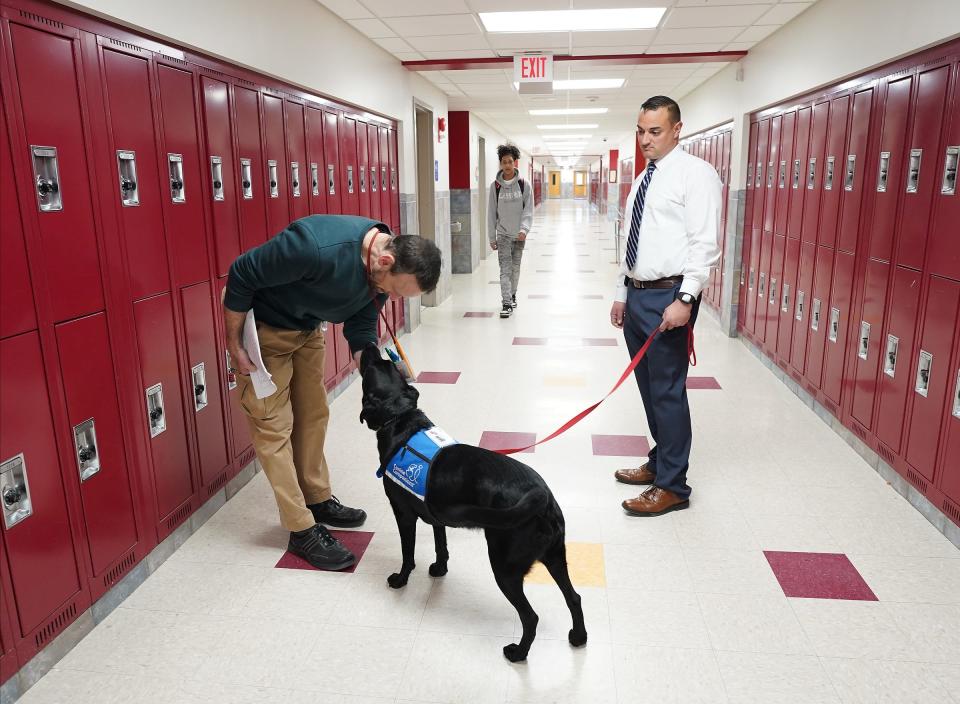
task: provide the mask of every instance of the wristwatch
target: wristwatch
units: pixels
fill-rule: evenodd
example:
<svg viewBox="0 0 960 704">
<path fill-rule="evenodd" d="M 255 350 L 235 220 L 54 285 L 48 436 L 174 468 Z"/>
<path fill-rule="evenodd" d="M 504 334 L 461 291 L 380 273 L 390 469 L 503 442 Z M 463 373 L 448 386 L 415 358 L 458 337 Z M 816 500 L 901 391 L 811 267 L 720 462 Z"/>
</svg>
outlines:
<svg viewBox="0 0 960 704">
<path fill-rule="evenodd" d="M 694 296 L 688 293 L 684 292 L 679 294 L 678 300 L 687 305 L 692 305 L 696 300 Z"/>
</svg>

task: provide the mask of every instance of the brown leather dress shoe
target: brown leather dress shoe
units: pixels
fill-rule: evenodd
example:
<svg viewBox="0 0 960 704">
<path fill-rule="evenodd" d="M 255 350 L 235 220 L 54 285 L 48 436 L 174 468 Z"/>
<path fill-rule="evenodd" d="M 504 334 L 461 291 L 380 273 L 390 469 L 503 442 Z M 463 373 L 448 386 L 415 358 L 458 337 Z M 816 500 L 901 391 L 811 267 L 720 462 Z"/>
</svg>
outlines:
<svg viewBox="0 0 960 704">
<path fill-rule="evenodd" d="M 652 486 L 635 499 L 627 499 L 621 504 L 627 513 L 634 516 L 657 516 L 671 511 L 689 508 L 689 500 L 681 498 L 671 491 Z"/>
<path fill-rule="evenodd" d="M 648 468 L 650 462 L 648 462 L 637 468 L 622 469 L 615 471 L 615 479 L 619 482 L 632 485 L 652 485 L 656 477 L 655 473 Z"/>
</svg>

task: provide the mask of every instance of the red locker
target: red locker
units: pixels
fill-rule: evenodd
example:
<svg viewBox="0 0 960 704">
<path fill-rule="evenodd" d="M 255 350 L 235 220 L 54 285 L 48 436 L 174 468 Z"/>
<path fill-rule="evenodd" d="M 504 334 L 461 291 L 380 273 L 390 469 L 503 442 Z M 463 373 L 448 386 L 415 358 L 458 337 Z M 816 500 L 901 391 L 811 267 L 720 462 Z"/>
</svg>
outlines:
<svg viewBox="0 0 960 704">
<path fill-rule="evenodd" d="M 754 262 L 753 231 L 750 227 L 753 221 L 753 210 L 755 206 L 754 189 L 754 168 L 759 128 L 759 123 L 754 122 L 750 126 L 748 150 L 748 161 L 745 180 L 746 186 L 744 209 L 743 242 L 741 257 L 741 270 L 738 299 L 738 324 L 745 332 L 752 333 L 754 326 L 753 315 L 748 316 L 748 311 L 755 311 L 753 293 L 756 263 Z"/>
<path fill-rule="evenodd" d="M 186 368 L 181 371 L 192 394 L 188 394 L 187 410 L 193 413 L 197 439 L 201 486 L 207 488 L 209 494 L 221 488 L 226 479 L 226 472 L 229 461 L 227 454 L 224 419 L 219 377 L 220 356 L 215 335 L 215 322 L 212 309 L 213 301 L 209 283 L 205 282 L 183 289 L 181 293 L 188 354 Z"/>
<path fill-rule="evenodd" d="M 795 315 L 795 302 L 800 256 L 800 248 L 801 244 L 799 239 L 786 238 L 785 243 L 785 255 L 783 271 L 780 283 L 778 337 L 776 347 L 778 356 L 785 362 L 789 363 L 792 355 L 792 343 Z"/>
<path fill-rule="evenodd" d="M 396 234 L 403 234 L 403 224 L 401 221 L 400 204 L 399 179 L 398 141 L 396 128 L 389 128 L 391 187 L 391 195 L 393 219 L 394 226 L 393 231 Z"/>
<path fill-rule="evenodd" d="M 305 109 L 305 118 L 308 168 L 306 180 L 309 185 L 309 209 L 311 214 L 323 214 L 328 212 L 327 205 L 327 178 L 326 163 L 324 155 L 324 114 L 321 109 L 308 106 Z"/>
<path fill-rule="evenodd" d="M 78 33 L 72 29 L 36 28 L 11 20 L 9 26 L 13 64 L 11 70 L 18 90 L 27 146 L 19 164 L 31 171 L 17 175 L 23 186 L 19 192 L 21 206 L 35 208 L 41 250 L 33 259 L 46 276 L 37 285 L 46 285 L 54 321 L 65 320 L 102 309 L 104 305 L 90 186 L 93 181 L 87 158 L 88 147 L 85 143 L 85 125 L 78 82 L 79 50 Z M 12 91 L 5 96 L 12 110 L 13 95 Z"/>
<path fill-rule="evenodd" d="M 340 155 L 341 181 L 341 201 L 344 214 L 360 215 L 359 206 L 359 180 L 357 176 L 357 142 L 356 137 L 357 129 L 356 120 L 342 116 L 340 123 Z"/>
<path fill-rule="evenodd" d="M 283 99 L 261 92 L 262 102 L 264 138 L 267 181 L 267 211 L 268 225 L 267 229 L 268 239 L 284 230 L 291 222 L 288 205 L 288 184 L 284 132 Z"/>
<path fill-rule="evenodd" d="M 751 233 L 748 251 L 749 261 L 745 260 L 744 265 L 749 268 L 746 274 L 746 291 L 745 300 L 741 299 L 741 304 L 745 309 L 744 327 L 751 335 L 755 333 L 757 329 L 756 319 L 757 315 L 759 295 L 758 293 L 760 261 L 761 235 L 759 231 L 754 229 Z M 761 207 L 761 203 L 755 200 L 754 207 Z"/>
<path fill-rule="evenodd" d="M 807 347 L 810 331 L 810 314 L 813 296 L 813 285 L 816 260 L 816 244 L 801 241 L 798 278 L 793 306 L 793 328 L 790 359 L 791 366 L 798 374 L 806 374 Z"/>
<path fill-rule="evenodd" d="M 957 235 L 960 219 L 960 198 L 957 187 L 957 171 L 960 158 L 960 64 L 956 64 L 951 101 L 948 114 L 952 116 L 941 147 L 935 175 L 936 179 L 934 186 L 934 204 L 935 210 L 929 236 L 930 254 L 928 268 L 931 273 L 960 281 L 960 239 Z"/>
<path fill-rule="evenodd" d="M 911 368 L 911 355 L 914 345 L 919 308 L 921 277 L 919 273 L 903 267 L 895 267 L 893 271 L 894 281 L 891 291 L 887 326 L 881 342 L 883 352 L 880 382 L 878 386 L 879 399 L 876 416 L 876 436 L 894 453 L 900 455 L 903 429 L 906 415 L 908 393 L 913 389 L 915 369 Z"/>
<path fill-rule="evenodd" d="M 237 143 L 242 194 L 239 200 L 239 210 L 241 245 L 241 250 L 245 251 L 265 242 L 270 237 L 267 226 L 266 198 L 270 191 L 267 169 L 262 153 L 261 140 L 259 95 L 257 91 L 234 85 L 234 93 Z"/>
<path fill-rule="evenodd" d="M 913 380 L 912 405 L 907 432 L 905 459 L 910 466 L 928 480 L 933 481 L 940 433 L 947 397 L 953 392 L 955 380 L 951 364 L 953 339 L 956 333 L 958 306 L 960 302 L 960 283 L 933 276 L 930 280 L 926 301 L 926 309 L 918 352 L 914 354 L 912 374 Z"/>
<path fill-rule="evenodd" d="M 768 158 L 768 147 L 770 128 L 770 119 L 760 120 L 756 150 L 754 180 L 754 201 L 752 227 L 762 232 L 764 220 L 764 207 L 766 199 L 766 169 Z"/>
<path fill-rule="evenodd" d="M 235 374 L 225 373 L 225 385 L 228 398 L 227 402 L 229 414 L 232 439 L 232 458 L 241 457 L 250 446 L 252 442 L 247 418 L 239 402 L 239 391 Z M 223 358 L 224 370 L 230 367 L 229 354 L 225 349 L 219 354 Z M 227 278 L 219 279 L 217 291 L 222 291 L 226 284 Z M 243 468 L 237 466 L 238 470 Z"/>
<path fill-rule="evenodd" d="M 773 233 L 774 229 L 778 171 L 780 148 L 780 138 L 783 115 L 777 115 L 770 120 L 770 132 L 766 155 L 764 156 L 765 164 L 764 187 L 764 202 L 763 225 L 762 229 L 764 233 Z"/>
<path fill-rule="evenodd" d="M 816 243 L 818 238 L 818 231 L 822 186 L 822 177 L 825 171 L 824 166 L 824 152 L 826 145 L 826 136 L 830 105 L 829 101 L 814 105 L 807 161 L 803 166 L 805 174 L 801 182 L 806 188 L 804 208 L 802 218 L 802 226 L 801 237 L 803 242 Z"/>
<path fill-rule="evenodd" d="M 805 196 L 807 191 L 804 185 L 805 173 L 810 136 L 811 108 L 805 107 L 797 110 L 796 127 L 792 160 L 788 161 L 788 186 L 790 190 L 789 205 L 786 229 L 786 235 L 791 238 L 801 238 Z"/>
<path fill-rule="evenodd" d="M 64 478 L 58 458 L 38 334 L 31 332 L 0 341 L 0 424 L 4 430 L 0 437 L 0 490 L 5 495 L 3 537 L 9 563 L 15 621 L 13 625 L 16 639 L 26 638 L 39 629 L 49 628 L 66 611 L 63 627 L 82 611 L 78 606 L 82 588 L 78 557 L 73 541 L 64 487 Z M 31 655 L 48 642 L 49 634 L 42 632 L 22 645 L 19 653 Z M 17 501 L 5 496 L 12 491 Z"/>
<path fill-rule="evenodd" d="M 116 375 L 112 360 L 106 316 L 101 313 L 58 325 L 56 329 L 61 371 L 67 407 L 67 419 L 71 428 L 72 454 L 64 463 L 78 476 L 93 574 L 96 579 L 131 551 L 137 542 L 134 488 L 126 463 L 115 381 Z"/>
<path fill-rule="evenodd" d="M 349 375 L 356 366 L 349 348 L 348 343 L 343 333 L 343 328 L 342 324 L 334 325 L 334 331 L 337 366 L 337 382 Z"/>
<path fill-rule="evenodd" d="M 942 439 L 943 451 L 937 475 L 937 483 L 941 490 L 955 503 L 960 504 L 960 327 L 958 325 L 953 345 L 954 351 L 954 360 L 950 372 L 950 378 L 952 385 L 952 395 L 948 402 L 946 413 L 947 417 Z"/>
<path fill-rule="evenodd" d="M 781 302 L 781 287 L 785 248 L 785 237 L 775 234 L 772 238 L 773 247 L 769 271 L 767 300 L 766 305 L 766 331 L 764 336 L 765 346 L 769 356 L 775 359 L 778 342 L 778 336 Z"/>
<path fill-rule="evenodd" d="M 875 171 L 871 175 L 866 187 L 873 189 L 873 207 L 869 230 L 870 243 L 869 254 L 871 258 L 887 261 L 891 260 L 896 222 L 897 205 L 902 196 L 904 177 L 903 167 L 907 156 L 903 147 L 907 138 L 906 133 L 914 74 L 889 82 L 883 106 L 883 122 L 880 139 L 878 159 Z"/>
<path fill-rule="evenodd" d="M 242 192 L 242 186 L 236 177 L 237 169 L 233 152 L 233 135 L 228 86 L 225 82 L 206 76 L 200 76 L 200 83 L 202 92 L 206 134 L 208 178 L 211 184 L 214 239 L 216 250 L 216 271 L 218 276 L 225 275 L 241 251 L 239 220 L 237 210 L 238 198 Z"/>
<path fill-rule="evenodd" d="M 766 340 L 767 319 L 769 315 L 769 307 L 768 300 L 770 293 L 772 251 L 773 247 L 773 235 L 769 232 L 762 232 L 760 237 L 758 277 L 757 284 L 757 307 L 755 329 L 755 335 L 758 341 L 762 343 Z"/>
<path fill-rule="evenodd" d="M 195 491 L 188 450 L 178 357 L 170 294 L 165 294 L 134 303 L 134 310 L 144 395 L 142 421 L 146 426 L 150 439 L 149 443 L 152 460 L 153 482 L 156 498 L 156 518 L 160 541 L 174 530 L 191 512 L 190 501 Z"/>
<path fill-rule="evenodd" d="M 166 206 L 167 237 L 173 260 L 174 281 L 180 286 L 204 280 L 209 274 L 204 212 L 202 201 L 206 193 L 203 183 L 210 177 L 209 164 L 205 162 L 202 168 L 195 110 L 193 74 L 175 67 L 160 64 L 157 68 L 160 92 L 160 108 L 163 124 L 163 150 L 167 159 L 166 170 L 171 183 L 164 199 Z"/>
<path fill-rule="evenodd" d="M 830 297 L 829 309 L 826 317 L 827 325 L 822 389 L 827 398 L 836 404 L 840 402 L 845 360 L 848 353 L 848 333 L 850 326 L 850 310 L 851 292 L 855 263 L 853 254 L 840 251 L 836 253 Z M 835 408 L 830 408 L 835 413 L 839 411 Z"/>
<path fill-rule="evenodd" d="M 104 40 L 101 45 L 102 68 L 111 139 L 111 173 L 127 182 L 110 183 L 110 203 L 118 214 L 129 276 L 131 298 L 137 299 L 169 290 L 169 272 L 161 203 L 168 188 L 157 158 L 155 120 L 151 92 L 149 60 L 108 48 Z M 132 163 L 120 157 L 132 157 Z"/>
<path fill-rule="evenodd" d="M 936 173 L 939 155 L 940 134 L 943 123 L 950 69 L 948 64 L 918 73 L 914 114 L 908 151 L 904 156 L 905 164 L 904 182 L 898 186 L 904 191 L 897 241 L 898 264 L 920 270 L 923 265 L 935 187 L 938 191 L 941 183 L 940 174 Z"/>
<path fill-rule="evenodd" d="M 12 586 L 8 575 L 6 553 L 2 539 L 0 539 L 0 686 L 8 681 L 19 669 L 15 646 L 15 638 L 10 614 L 13 612 L 13 604 L 8 595 L 12 593 Z"/>
<path fill-rule="evenodd" d="M 890 264 L 870 258 L 867 263 L 862 310 L 859 323 L 854 329 L 857 334 L 856 355 L 854 366 L 852 416 L 866 429 L 873 429 L 873 410 L 877 392 L 880 363 L 885 352 L 882 334 L 887 285 L 890 273 Z"/>
<path fill-rule="evenodd" d="M 343 190 L 342 186 L 343 180 L 340 156 L 339 120 L 337 113 L 324 112 L 324 141 L 325 167 L 327 194 L 327 213 L 338 214 L 344 213 L 344 204 L 342 196 Z"/>
<path fill-rule="evenodd" d="M 845 152 L 850 96 L 844 95 L 831 101 L 826 153 L 824 166 L 822 170 L 822 195 L 821 199 L 818 244 L 823 247 L 835 248 L 837 244 L 837 230 L 840 201 L 844 186 L 845 166 Z"/>
<path fill-rule="evenodd" d="M 357 155 L 357 174 L 355 178 L 359 188 L 358 194 L 359 214 L 365 217 L 370 217 L 370 194 L 368 188 L 369 158 L 368 149 L 367 124 L 358 120 L 355 122 Z M 355 128 L 349 127 L 348 131 Z"/>
<path fill-rule="evenodd" d="M 395 233 L 396 224 L 393 219 L 391 205 L 390 177 L 389 130 L 383 126 L 378 127 L 379 141 L 380 169 L 380 219 Z"/>
<path fill-rule="evenodd" d="M 286 127 L 288 170 L 290 187 L 289 194 L 291 221 L 304 217 L 310 213 L 310 205 L 309 201 L 311 173 L 306 153 L 306 142 L 304 116 L 304 108 L 301 104 L 286 100 L 284 104 L 286 116 Z"/>
<path fill-rule="evenodd" d="M 832 282 L 834 250 L 823 247 L 817 247 L 813 289 L 809 315 L 810 325 L 808 339 L 805 376 L 815 389 L 821 389 L 824 347 L 830 322 L 830 314 L 829 305 L 831 280 Z"/>
<path fill-rule="evenodd" d="M 776 191 L 776 203 L 773 233 L 786 236 L 789 202 L 792 192 L 790 179 L 791 175 L 796 120 L 797 116 L 796 112 L 790 112 L 783 115 L 783 120 L 781 130 L 781 140 L 778 162 L 775 166 L 777 170 L 775 187 Z"/>
<path fill-rule="evenodd" d="M 867 158 L 867 142 L 874 96 L 874 87 L 855 93 L 854 97 L 849 142 L 846 159 L 842 173 L 842 184 L 843 190 L 837 249 L 847 252 L 854 252 L 856 248 L 862 209 L 864 205 L 863 198 L 866 169 L 872 164 Z"/>
<path fill-rule="evenodd" d="M 378 126 L 374 124 L 367 125 L 369 170 L 368 181 L 370 192 L 370 218 L 380 221 L 381 217 L 379 178 L 380 169 L 379 132 Z"/>
<path fill-rule="evenodd" d="M 4 206 L 0 209 L 0 301 L 0 338 L 5 338 L 36 328 L 37 324 L 35 308 L 27 257 L 23 225 L 17 196 L 5 115 L 0 104 L 0 198 Z"/>
</svg>

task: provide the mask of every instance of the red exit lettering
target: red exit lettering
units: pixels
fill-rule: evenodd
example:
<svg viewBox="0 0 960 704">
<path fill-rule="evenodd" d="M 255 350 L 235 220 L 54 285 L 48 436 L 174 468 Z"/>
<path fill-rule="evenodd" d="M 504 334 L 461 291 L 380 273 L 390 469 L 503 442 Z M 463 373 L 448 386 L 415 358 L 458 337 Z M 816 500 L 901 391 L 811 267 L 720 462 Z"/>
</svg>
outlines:
<svg viewBox="0 0 960 704">
<path fill-rule="evenodd" d="M 545 78 L 547 57 L 523 57 L 521 60 L 521 77 L 525 79 L 534 78 Z"/>
</svg>

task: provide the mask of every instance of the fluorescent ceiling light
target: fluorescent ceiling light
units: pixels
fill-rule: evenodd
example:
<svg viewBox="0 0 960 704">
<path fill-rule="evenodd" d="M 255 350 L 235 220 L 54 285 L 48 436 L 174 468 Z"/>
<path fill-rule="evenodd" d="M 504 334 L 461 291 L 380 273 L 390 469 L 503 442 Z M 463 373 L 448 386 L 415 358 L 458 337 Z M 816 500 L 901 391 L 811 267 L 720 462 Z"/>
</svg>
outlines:
<svg viewBox="0 0 960 704">
<path fill-rule="evenodd" d="M 622 87 L 625 81 L 623 78 L 612 78 L 610 79 L 585 79 L 563 80 L 553 80 L 553 91 L 564 90 L 610 89 Z M 519 90 L 519 82 L 513 82 L 515 89 Z"/>
<path fill-rule="evenodd" d="M 574 115 L 597 114 L 604 114 L 608 112 L 608 108 L 569 108 L 565 109 L 541 109 L 529 110 L 529 114 L 534 115 Z"/>
<path fill-rule="evenodd" d="M 579 124 L 548 124 L 538 125 L 537 128 L 541 130 L 578 129 L 596 129 L 600 126 L 597 124 L 577 123 Z"/>
<path fill-rule="evenodd" d="M 593 136 L 589 134 L 585 135 L 569 134 L 550 134 L 541 136 L 543 140 L 588 140 Z"/>
<path fill-rule="evenodd" d="M 527 32 L 561 32 L 650 29 L 657 27 L 666 9 L 662 7 L 646 8 L 602 9 L 551 11 L 485 12 L 478 13 L 486 31 L 498 33 Z"/>
</svg>

